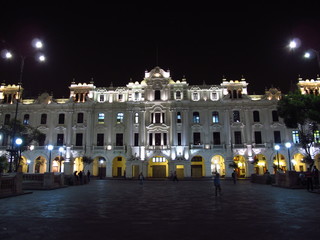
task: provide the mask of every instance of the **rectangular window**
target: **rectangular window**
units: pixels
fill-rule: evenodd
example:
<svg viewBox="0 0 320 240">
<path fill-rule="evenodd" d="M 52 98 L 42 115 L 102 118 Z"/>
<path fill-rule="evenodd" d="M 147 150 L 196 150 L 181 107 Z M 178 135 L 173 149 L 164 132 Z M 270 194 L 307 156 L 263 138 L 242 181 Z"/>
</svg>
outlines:
<svg viewBox="0 0 320 240">
<path fill-rule="evenodd" d="M 105 114 L 103 113 L 98 113 L 98 124 L 104 124 Z"/>
<path fill-rule="evenodd" d="M 256 131 L 254 132 L 255 142 L 257 144 L 262 144 L 262 139 L 261 132 L 260 131 Z"/>
<path fill-rule="evenodd" d="M 259 111 L 253 111 L 253 121 L 256 122 L 260 122 L 260 120 Z"/>
<path fill-rule="evenodd" d="M 298 130 L 294 130 L 293 129 L 292 134 L 293 143 L 298 144 L 300 143 L 299 131 Z"/>
<path fill-rule="evenodd" d="M 155 97 L 154 95 L 155 98 L 153 99 L 157 100 L 161 100 L 161 94 L 160 90 L 155 90 Z"/>
<path fill-rule="evenodd" d="M 117 114 L 117 122 L 118 124 L 123 123 L 124 115 L 125 114 L 121 112 Z"/>
<path fill-rule="evenodd" d="M 193 135 L 193 144 L 196 145 L 201 145 L 201 137 L 200 132 L 194 132 Z"/>
<path fill-rule="evenodd" d="M 181 123 L 181 118 L 182 120 L 181 116 L 181 112 L 177 112 L 177 123 Z"/>
<path fill-rule="evenodd" d="M 5 117 L 4 121 L 4 125 L 9 125 L 10 121 L 10 114 L 6 114 Z"/>
<path fill-rule="evenodd" d="M 240 131 L 235 131 L 234 134 L 235 140 L 235 144 L 242 144 L 241 133 Z"/>
<path fill-rule="evenodd" d="M 220 145 L 221 143 L 220 136 L 220 132 L 213 132 L 213 145 Z"/>
<path fill-rule="evenodd" d="M 77 133 L 76 136 L 76 146 L 83 146 L 83 134 L 81 133 Z"/>
<path fill-rule="evenodd" d="M 25 114 L 24 116 L 23 123 L 25 125 L 29 125 L 30 115 L 29 114 Z"/>
<path fill-rule="evenodd" d="M 200 123 L 200 116 L 199 112 L 193 112 L 193 123 Z"/>
<path fill-rule="evenodd" d="M 240 122 L 240 112 L 238 111 L 233 111 L 233 121 L 236 122 Z"/>
<path fill-rule="evenodd" d="M 64 142 L 64 134 L 57 134 L 57 146 L 63 146 Z"/>
<path fill-rule="evenodd" d="M 59 113 L 58 124 L 64 124 L 65 118 L 65 114 L 61 113 L 60 115 Z"/>
<path fill-rule="evenodd" d="M 272 118 L 273 122 L 278 122 L 279 120 L 278 113 L 275 109 L 273 112 L 272 110 Z"/>
<path fill-rule="evenodd" d="M 123 146 L 123 134 L 121 133 L 117 133 L 116 136 L 116 146 Z"/>
<path fill-rule="evenodd" d="M 218 96 L 216 92 L 212 92 L 211 95 L 211 99 L 213 100 L 217 100 L 218 98 Z"/>
<path fill-rule="evenodd" d="M 137 111 L 134 116 L 134 123 L 137 124 L 139 123 L 139 115 Z"/>
<path fill-rule="evenodd" d="M 134 146 L 139 146 L 139 133 L 134 133 Z"/>
<path fill-rule="evenodd" d="M 106 101 L 105 100 L 105 96 L 101 94 L 100 97 L 99 101 L 102 102 Z"/>
<path fill-rule="evenodd" d="M 98 133 L 97 136 L 97 146 L 104 146 L 104 134 L 102 133 Z"/>
<path fill-rule="evenodd" d="M 47 114 L 41 114 L 41 117 L 40 124 L 46 124 L 47 120 Z"/>
<path fill-rule="evenodd" d="M 212 112 L 212 122 L 215 123 L 219 123 L 219 113 L 217 111 L 213 111 L 215 112 Z"/>
<path fill-rule="evenodd" d="M 274 143 L 281 143 L 281 136 L 280 131 L 274 131 Z"/>
<path fill-rule="evenodd" d="M 179 100 L 181 99 L 181 92 L 180 91 L 176 91 L 176 99 Z"/>
<path fill-rule="evenodd" d="M 77 118 L 77 123 L 83 123 L 84 119 L 84 114 L 82 113 L 78 113 Z"/>
<path fill-rule="evenodd" d="M 177 133 L 177 139 L 178 137 L 177 141 L 178 139 L 178 145 L 181 146 L 181 142 L 182 138 L 181 137 L 181 133 Z"/>
<path fill-rule="evenodd" d="M 160 123 L 161 114 L 159 113 L 155 113 L 155 123 Z"/>
<path fill-rule="evenodd" d="M 152 146 L 153 144 L 153 134 L 151 133 L 149 133 L 149 145 Z"/>
<path fill-rule="evenodd" d="M 160 146 L 161 144 L 161 133 L 155 133 L 155 146 Z"/>
<path fill-rule="evenodd" d="M 167 145 L 167 133 L 163 133 L 163 145 Z"/>
</svg>

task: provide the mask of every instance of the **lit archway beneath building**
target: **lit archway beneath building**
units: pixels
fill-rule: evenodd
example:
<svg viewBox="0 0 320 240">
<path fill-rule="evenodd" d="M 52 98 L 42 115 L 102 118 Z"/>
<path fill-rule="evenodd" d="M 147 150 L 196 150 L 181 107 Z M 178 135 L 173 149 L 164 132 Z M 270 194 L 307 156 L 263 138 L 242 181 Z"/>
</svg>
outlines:
<svg viewBox="0 0 320 240">
<path fill-rule="evenodd" d="M 125 176 L 126 166 L 126 162 L 125 158 L 121 157 L 122 156 L 118 156 L 114 158 L 112 162 L 112 176 L 115 177 L 123 177 Z"/>
<path fill-rule="evenodd" d="M 224 177 L 226 173 L 225 172 L 225 163 L 224 158 L 220 155 L 216 155 L 212 157 L 211 162 L 211 173 L 216 172 L 218 172 L 222 178 L 223 177 Z"/>
<path fill-rule="evenodd" d="M 277 154 L 275 154 L 273 158 L 273 166 L 274 172 L 275 174 L 278 168 L 282 171 L 285 172 L 287 169 L 286 164 L 287 166 L 286 161 L 285 156 L 279 153 Z"/>
<path fill-rule="evenodd" d="M 46 159 L 42 156 L 38 156 L 35 161 L 35 173 L 42 173 L 46 172 Z"/>
<path fill-rule="evenodd" d="M 63 172 L 64 170 L 64 158 L 59 156 L 60 157 L 55 157 L 53 161 L 52 170 L 54 172 Z"/>
<path fill-rule="evenodd" d="M 205 172 L 204 162 L 202 156 L 194 156 L 191 160 L 191 177 L 196 178 L 198 178 L 204 176 Z"/>
<path fill-rule="evenodd" d="M 237 164 L 237 168 L 235 170 L 237 174 L 237 177 L 240 178 L 244 178 L 246 175 L 246 159 L 241 155 L 236 155 L 233 159 L 233 161 Z"/>
<path fill-rule="evenodd" d="M 101 156 L 98 156 L 94 158 L 92 165 L 92 175 L 95 176 L 100 176 L 98 177 L 102 178 L 106 177 L 106 160 L 105 158 Z"/>
<path fill-rule="evenodd" d="M 296 171 L 305 171 L 307 170 L 307 166 L 306 165 L 303 161 L 304 156 L 300 153 L 296 153 L 298 154 L 294 154 L 292 162 L 293 170 Z"/>
<path fill-rule="evenodd" d="M 258 154 L 254 156 L 254 162 L 253 160 L 255 174 L 259 175 L 263 175 L 266 172 L 267 168 L 267 164 L 265 155 L 262 154 Z"/>
<path fill-rule="evenodd" d="M 148 166 L 148 171 L 147 173 L 148 177 L 157 178 L 164 178 L 168 177 L 168 161 L 165 157 L 161 156 L 155 156 L 151 158 L 150 158 Z"/>
</svg>

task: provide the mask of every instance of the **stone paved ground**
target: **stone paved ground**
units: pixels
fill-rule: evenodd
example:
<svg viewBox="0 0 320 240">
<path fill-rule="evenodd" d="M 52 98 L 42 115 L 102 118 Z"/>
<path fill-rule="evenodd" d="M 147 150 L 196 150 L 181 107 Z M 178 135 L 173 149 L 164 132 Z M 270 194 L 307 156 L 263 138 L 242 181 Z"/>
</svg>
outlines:
<svg viewBox="0 0 320 240">
<path fill-rule="evenodd" d="M 53 190 L 37 190 L 29 194 L 13 197 L 0 199 L 0 240 L 41 239 L 77 240 L 84 239 L 126 239 L 135 240 L 150 239 L 154 240 L 171 239 L 177 240 L 202 239 L 287 239 L 320 239 L 320 194 L 309 193 L 304 189 L 288 189 L 275 187 L 268 185 L 253 184 L 248 181 L 239 181 L 235 186 L 231 181 L 223 180 L 222 185 L 223 195 L 216 197 L 213 193 L 213 186 L 211 181 L 182 181 L 178 182 L 166 181 L 145 181 L 143 185 L 134 180 L 93 180 L 89 184 Z"/>
</svg>

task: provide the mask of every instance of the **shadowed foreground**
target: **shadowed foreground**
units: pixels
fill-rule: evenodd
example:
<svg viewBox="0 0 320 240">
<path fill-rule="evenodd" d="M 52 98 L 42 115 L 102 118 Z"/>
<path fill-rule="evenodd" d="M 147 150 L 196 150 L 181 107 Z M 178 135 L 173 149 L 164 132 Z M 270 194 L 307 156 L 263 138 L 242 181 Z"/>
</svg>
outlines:
<svg viewBox="0 0 320 240">
<path fill-rule="evenodd" d="M 222 196 L 214 197 L 214 190 L 212 181 L 146 181 L 141 186 L 138 181 L 128 180 L 95 180 L 86 185 L 75 186 L 53 190 L 37 190 L 32 193 L 15 197 L 0 199 L 0 239 L 66 239 L 70 240 L 77 239 L 160 239 L 212 239 L 219 236 L 228 239 L 319 239 L 320 202 L 320 194 L 309 193 L 304 189 L 289 189 L 279 188 L 268 185 L 253 184 L 248 181 L 240 181 L 235 185 L 230 181 L 222 179 Z"/>
</svg>

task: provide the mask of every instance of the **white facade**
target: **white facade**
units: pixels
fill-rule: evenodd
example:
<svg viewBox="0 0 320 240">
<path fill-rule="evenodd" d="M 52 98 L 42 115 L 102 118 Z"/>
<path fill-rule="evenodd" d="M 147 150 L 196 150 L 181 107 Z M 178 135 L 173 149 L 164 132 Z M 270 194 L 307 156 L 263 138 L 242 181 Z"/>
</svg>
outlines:
<svg viewBox="0 0 320 240">
<path fill-rule="evenodd" d="M 177 171 L 179 177 L 209 177 L 216 169 L 223 176 L 230 177 L 233 170 L 229 165 L 234 161 L 238 163 L 238 177 L 249 177 L 252 173 L 263 174 L 266 169 L 273 173 L 273 166 L 279 164 L 285 170 L 289 169 L 289 154 L 294 163 L 291 167 L 298 171 L 307 167 L 300 161 L 303 157 L 303 150 L 295 143 L 289 151 L 285 146 L 285 142 L 293 142 L 293 129 L 287 129 L 284 123 L 277 115 L 277 102 L 281 97 L 281 92 L 273 88 L 260 95 L 248 95 L 247 88 L 248 84 L 245 79 L 233 80 L 222 79 L 221 85 L 189 85 L 185 79 L 174 81 L 170 76 L 170 72 L 156 67 L 149 72 L 145 72 L 145 78 L 140 82 L 129 82 L 126 86 L 98 88 L 92 83 L 70 84 L 70 99 L 55 99 L 45 93 L 36 99 L 23 99 L 19 105 L 17 119 L 38 129 L 46 135 L 45 142 L 22 152 L 24 163 L 21 170 L 30 172 L 61 171 L 71 175 L 73 171 L 90 170 L 92 174 L 110 177 L 137 177 L 141 171 L 147 177 L 159 178 L 168 177 L 172 171 Z M 3 84 L 0 89 L 0 126 L 4 125 L 8 118 L 13 119 L 16 111 L 15 97 L 19 95 L 18 86 Z M 3 135 L 0 141 L 0 155 L 5 154 L 10 140 Z M 89 166 L 84 166 L 80 158 L 85 155 L 92 157 L 95 161 Z M 55 146 L 51 153 L 47 148 L 48 143 Z M 280 144 L 280 150 L 274 151 L 274 144 Z M 314 157 L 318 156 L 319 148 L 314 148 Z M 299 88 L 306 81 L 299 80 Z M 59 159 L 63 160 L 60 167 Z M 63 151 L 58 151 L 62 145 Z"/>
</svg>

